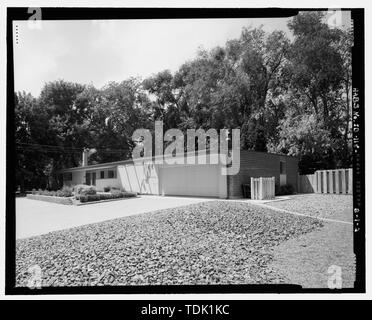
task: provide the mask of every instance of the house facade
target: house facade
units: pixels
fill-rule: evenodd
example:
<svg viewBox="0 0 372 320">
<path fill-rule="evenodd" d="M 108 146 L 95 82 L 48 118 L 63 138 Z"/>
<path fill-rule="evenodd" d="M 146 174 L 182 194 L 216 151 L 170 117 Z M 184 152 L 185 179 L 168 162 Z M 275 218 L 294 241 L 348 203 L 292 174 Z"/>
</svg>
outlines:
<svg viewBox="0 0 372 320">
<path fill-rule="evenodd" d="M 157 164 L 154 158 L 142 158 L 136 161 L 130 160 L 91 165 L 87 165 L 87 159 L 83 157 L 83 166 L 65 169 L 61 171 L 64 185 L 71 186 L 78 184 L 95 185 L 98 191 L 103 191 L 105 187 L 114 187 L 143 194 L 157 195 L 214 197 L 226 199 L 242 197 L 242 184 L 250 184 L 250 177 L 275 177 L 276 187 L 290 183 L 297 192 L 298 161 L 295 157 L 254 151 L 240 150 L 240 171 L 235 175 L 223 175 L 221 171 L 224 164 L 220 163 L 211 163 L 210 158 L 204 163 L 191 164 L 185 159 L 184 164 Z"/>
</svg>

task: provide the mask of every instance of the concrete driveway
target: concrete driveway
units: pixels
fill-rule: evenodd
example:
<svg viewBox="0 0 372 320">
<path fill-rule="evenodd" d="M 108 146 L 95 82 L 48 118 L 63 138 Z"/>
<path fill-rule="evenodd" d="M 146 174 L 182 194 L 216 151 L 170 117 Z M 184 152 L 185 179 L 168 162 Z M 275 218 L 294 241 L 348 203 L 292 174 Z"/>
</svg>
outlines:
<svg viewBox="0 0 372 320">
<path fill-rule="evenodd" d="M 53 231 L 60 230 L 122 217 L 148 212 L 202 202 L 214 200 L 215 199 L 185 197 L 140 196 L 140 197 L 116 201 L 82 205 L 83 206 L 64 205 L 23 198 L 16 198 L 16 237 L 17 239 L 44 234 Z"/>
</svg>

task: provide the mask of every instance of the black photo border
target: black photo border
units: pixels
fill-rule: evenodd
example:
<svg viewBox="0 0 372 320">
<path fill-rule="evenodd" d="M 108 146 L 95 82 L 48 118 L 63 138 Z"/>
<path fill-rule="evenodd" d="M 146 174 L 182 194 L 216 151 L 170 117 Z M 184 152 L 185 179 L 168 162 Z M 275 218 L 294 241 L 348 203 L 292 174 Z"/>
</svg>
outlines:
<svg viewBox="0 0 372 320">
<path fill-rule="evenodd" d="M 303 288 L 298 285 L 159 285 L 133 286 L 61 287 L 43 287 L 39 289 L 31 289 L 23 287 L 16 287 L 16 275 L 15 246 L 16 240 L 15 189 L 15 170 L 14 163 L 16 152 L 14 142 L 14 87 L 13 32 L 12 23 L 17 20 L 28 20 L 31 15 L 26 7 L 7 7 L 7 98 L 6 173 L 6 207 L 5 294 L 10 295 L 80 294 L 151 294 L 192 293 L 196 294 L 217 293 L 365 293 L 365 177 L 365 112 L 364 97 L 365 93 L 364 50 L 364 8 L 341 10 L 351 10 L 354 32 L 354 46 L 352 50 L 353 120 L 353 178 L 354 236 L 354 250 L 356 257 L 356 279 L 354 288 L 333 289 Z M 304 8 L 171 8 L 91 8 L 42 7 L 42 20 L 72 20 L 135 19 L 155 19 L 232 18 L 287 17 L 294 16 L 300 11 L 327 11 L 327 7 L 314 9 Z"/>
</svg>

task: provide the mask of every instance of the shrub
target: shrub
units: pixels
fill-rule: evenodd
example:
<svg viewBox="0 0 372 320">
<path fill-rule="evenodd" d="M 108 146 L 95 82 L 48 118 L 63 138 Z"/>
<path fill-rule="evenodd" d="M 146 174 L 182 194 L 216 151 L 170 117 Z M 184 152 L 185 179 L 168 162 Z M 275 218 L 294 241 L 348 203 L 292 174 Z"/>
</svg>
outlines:
<svg viewBox="0 0 372 320">
<path fill-rule="evenodd" d="M 82 185 L 76 185 L 73 189 L 73 191 L 75 195 L 95 195 L 96 193 L 96 188 L 93 186 L 86 185 L 80 184 Z"/>
<path fill-rule="evenodd" d="M 115 199 L 131 197 L 136 197 L 138 193 L 132 192 L 124 192 L 117 190 L 111 190 L 114 191 L 109 194 L 105 194 L 85 195 L 77 195 L 75 198 L 83 203 L 86 202 L 90 202 L 104 200 Z"/>
<path fill-rule="evenodd" d="M 119 191 L 118 191 L 114 193 L 112 193 L 112 197 L 115 198 L 123 198 L 125 197 L 123 192 Z"/>
<path fill-rule="evenodd" d="M 102 196 L 101 198 L 101 195 L 97 195 L 97 194 L 95 195 L 89 195 L 85 196 L 87 197 L 87 200 L 88 202 L 93 201 L 97 201 L 101 200 Z"/>
<path fill-rule="evenodd" d="M 137 192 L 123 192 L 125 198 L 126 197 L 137 197 Z"/>
<path fill-rule="evenodd" d="M 59 195 L 57 196 L 65 197 L 69 197 L 73 195 L 72 188 L 68 186 L 63 186 L 62 190 L 58 190 Z"/>
<path fill-rule="evenodd" d="M 280 186 L 278 191 L 277 194 L 278 195 L 290 195 L 294 193 L 294 189 L 292 185 L 288 184 L 282 186 Z"/>
<path fill-rule="evenodd" d="M 40 195 L 58 197 L 71 197 L 72 195 L 72 190 L 70 187 L 66 187 L 61 190 L 53 191 L 43 190 L 41 189 L 37 190 L 33 189 L 32 192 L 33 195 Z"/>
<path fill-rule="evenodd" d="M 111 193 L 114 197 L 136 197 L 137 195 L 137 193 L 135 192 L 129 192 L 117 190 L 112 190 Z"/>
<path fill-rule="evenodd" d="M 103 188 L 104 192 L 109 192 L 111 188 L 111 187 L 108 186 Z"/>
<path fill-rule="evenodd" d="M 251 192 L 250 185 L 248 184 L 242 184 L 242 193 L 244 198 L 250 198 L 251 196 Z"/>
</svg>

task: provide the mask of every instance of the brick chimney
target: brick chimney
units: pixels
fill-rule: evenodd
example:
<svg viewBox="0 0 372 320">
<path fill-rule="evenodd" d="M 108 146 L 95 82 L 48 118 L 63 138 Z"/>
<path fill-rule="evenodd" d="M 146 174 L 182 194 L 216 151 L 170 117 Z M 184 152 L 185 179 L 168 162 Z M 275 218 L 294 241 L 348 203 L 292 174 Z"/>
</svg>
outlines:
<svg viewBox="0 0 372 320">
<path fill-rule="evenodd" d="M 83 167 L 88 165 L 88 164 L 89 149 L 88 148 L 84 148 L 83 150 L 82 159 L 82 165 Z"/>
</svg>

